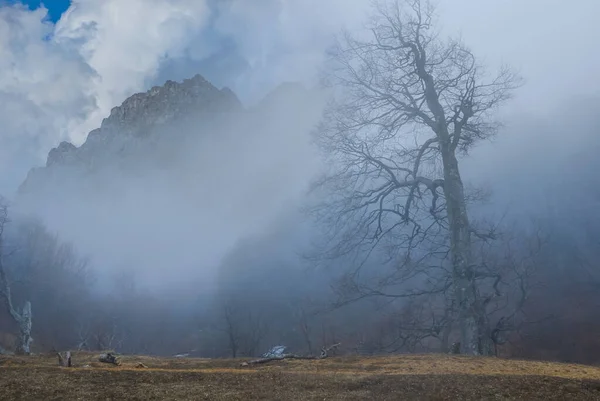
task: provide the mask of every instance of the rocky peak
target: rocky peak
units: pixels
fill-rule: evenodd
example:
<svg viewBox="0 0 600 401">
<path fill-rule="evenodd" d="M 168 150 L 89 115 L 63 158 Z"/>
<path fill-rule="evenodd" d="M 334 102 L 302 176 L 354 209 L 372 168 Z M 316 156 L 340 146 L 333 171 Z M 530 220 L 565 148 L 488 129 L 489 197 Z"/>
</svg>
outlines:
<svg viewBox="0 0 600 401">
<path fill-rule="evenodd" d="M 227 88 L 219 89 L 198 74 L 181 82 L 167 81 L 163 86 L 155 86 L 145 92 L 135 94 L 128 98 L 119 107 L 114 107 L 98 128 L 91 131 L 82 145 L 77 147 L 68 142 L 63 142 L 49 152 L 45 167 L 31 169 L 20 189 L 20 194 L 35 193 L 40 188 L 52 187 L 56 185 L 87 185 L 91 177 L 122 172 L 140 173 L 157 166 L 165 169 L 175 165 L 181 157 L 190 157 L 186 144 L 197 143 L 196 135 L 218 135 L 232 125 L 251 123 L 264 118 L 268 121 L 270 117 L 263 117 L 261 113 L 276 114 L 283 123 L 287 114 L 278 114 L 279 107 L 289 111 L 297 109 L 288 102 L 304 97 L 306 90 L 295 84 L 289 83 L 281 85 L 261 102 L 246 110 L 233 92 Z"/>
<path fill-rule="evenodd" d="M 77 160 L 88 160 L 96 153 L 111 153 L 114 149 L 109 148 L 108 144 L 137 137 L 141 138 L 152 130 L 164 124 L 168 124 L 186 116 L 240 111 L 242 107 L 241 103 L 233 92 L 228 88 L 218 89 L 198 74 L 193 77 L 182 82 L 167 81 L 163 86 L 155 86 L 146 92 L 134 94 L 128 98 L 119 106 L 112 109 L 109 116 L 103 120 L 100 127 L 90 132 L 85 143 L 79 148 L 68 142 L 63 142 L 49 152 L 46 167 L 69 164 Z M 82 153 L 86 153 L 84 157 L 79 157 Z"/>
<path fill-rule="evenodd" d="M 100 127 L 101 131 L 111 131 L 117 129 L 122 133 L 138 131 L 146 127 L 164 123 L 181 115 L 192 112 L 212 112 L 237 111 L 242 107 L 240 102 L 232 91 L 227 88 L 219 90 L 199 74 L 180 83 L 169 80 L 162 86 L 156 86 L 144 93 L 135 94 L 124 101 L 122 105 L 112 109 L 109 117 L 104 119 Z"/>
<path fill-rule="evenodd" d="M 55 164 L 65 164 L 76 149 L 74 145 L 69 142 L 64 141 L 60 143 L 58 147 L 54 148 L 49 152 L 46 164 L 47 167 L 51 166 Z"/>
<path fill-rule="evenodd" d="M 54 176 L 59 177 L 70 172 L 93 172 L 107 165 L 112 166 L 122 161 L 127 162 L 133 153 L 142 158 L 152 159 L 151 152 L 145 152 L 158 141 L 167 146 L 172 139 L 170 134 L 177 133 L 177 125 L 193 119 L 197 123 L 209 122 L 226 114 L 243 111 L 243 106 L 234 93 L 228 88 L 219 89 L 198 74 L 181 82 L 167 81 L 163 86 L 156 86 L 145 92 L 132 95 L 119 106 L 112 109 L 109 116 L 103 120 L 99 128 L 93 130 L 89 133 L 85 142 L 79 148 L 68 142 L 62 142 L 48 153 L 46 166 L 32 169 L 18 191 L 23 194 L 30 188 L 35 188 L 51 181 Z M 167 128 L 174 126 L 173 131 Z"/>
</svg>

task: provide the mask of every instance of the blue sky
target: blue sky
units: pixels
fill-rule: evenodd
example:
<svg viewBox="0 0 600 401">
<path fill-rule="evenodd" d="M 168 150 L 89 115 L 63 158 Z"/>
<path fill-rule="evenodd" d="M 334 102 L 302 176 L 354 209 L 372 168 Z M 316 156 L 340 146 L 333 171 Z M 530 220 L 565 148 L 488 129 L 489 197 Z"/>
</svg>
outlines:
<svg viewBox="0 0 600 401">
<path fill-rule="evenodd" d="M 19 2 L 28 5 L 30 9 L 35 9 L 39 7 L 42 3 L 48 10 L 50 19 L 55 23 L 60 17 L 68 8 L 72 0 L 47 0 L 43 1 L 37 0 L 8 0 L 8 3 L 17 3 Z"/>
</svg>

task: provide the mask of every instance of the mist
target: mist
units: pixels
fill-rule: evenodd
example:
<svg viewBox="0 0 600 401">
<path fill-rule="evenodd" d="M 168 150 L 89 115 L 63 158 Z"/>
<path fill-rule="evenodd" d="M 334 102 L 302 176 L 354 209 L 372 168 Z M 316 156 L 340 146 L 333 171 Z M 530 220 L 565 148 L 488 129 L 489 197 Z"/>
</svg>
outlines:
<svg viewBox="0 0 600 401">
<path fill-rule="evenodd" d="M 325 303 L 331 299 L 330 285 L 344 268 L 341 262 L 323 271 L 300 256 L 320 237 L 311 219 L 300 211 L 310 199 L 308 189 L 324 168 L 313 142 L 314 129 L 321 119 L 331 93 L 318 89 L 329 51 L 343 29 L 363 35 L 370 1 L 264 0 L 259 1 L 163 0 L 75 0 L 57 22 L 48 21 L 45 8 L 31 10 L 20 4 L 0 4 L 0 100 L 4 106 L 0 112 L 0 193 L 11 200 L 15 216 L 35 215 L 51 233 L 87 258 L 95 279 L 94 293 L 111 293 L 114 282 L 128 274 L 138 291 L 178 305 L 172 307 L 189 317 L 203 310 L 204 330 L 213 329 L 225 305 L 243 304 L 239 292 L 257 295 L 246 302 L 263 309 L 275 301 L 288 305 L 300 300 Z M 597 164 L 600 95 L 600 56 L 593 52 L 600 28 L 594 20 L 600 8 L 595 0 L 580 0 L 576 5 L 547 0 L 515 1 L 440 0 L 437 12 L 441 34 L 459 36 L 492 72 L 506 64 L 515 66 L 526 82 L 499 113 L 504 124 L 496 137 L 479 145 L 460 161 L 466 184 L 489 191 L 487 201 L 472 207 L 474 217 L 503 223 L 503 227 L 533 228 L 543 220 L 547 226 L 569 225 L 562 233 L 581 233 L 583 225 L 598 222 L 595 168 Z M 184 82 L 198 73 L 219 90 L 231 90 L 237 106 L 209 118 L 205 113 L 189 114 L 178 122 L 152 126 L 143 142 L 136 134 L 122 133 L 105 145 L 94 145 L 99 137 L 92 135 L 127 98 L 173 81 Z M 49 157 L 48 152 L 65 141 L 72 143 L 87 161 L 54 168 L 37 175 Z M 358 308 L 331 319 L 359 319 Z M 212 343 L 203 350 L 219 356 Z M 23 182 L 36 188 L 29 193 Z M 176 352 L 165 346 L 159 352 Z"/>
<path fill-rule="evenodd" d="M 139 286 L 174 290 L 181 294 L 183 289 L 195 293 L 208 291 L 223 257 L 240 241 L 247 237 L 265 235 L 278 219 L 298 209 L 302 198 L 318 165 L 317 154 L 311 147 L 307 133 L 318 121 L 322 105 L 322 96 L 300 91 L 300 96 L 290 101 L 274 93 L 272 101 L 268 99 L 246 111 L 229 112 L 215 119 L 203 114 L 144 133 L 152 139 L 147 143 L 134 136 L 119 134 L 109 146 L 117 152 L 104 160 L 96 153 L 107 149 L 85 143 L 78 158 L 94 158 L 94 172 L 88 173 L 86 165 L 61 166 L 53 175 L 31 176 L 25 184 L 34 190 L 23 189 L 17 200 L 17 212 L 40 215 L 49 229 L 90 257 L 97 273 L 109 277 L 122 270 L 134 275 Z"/>
</svg>

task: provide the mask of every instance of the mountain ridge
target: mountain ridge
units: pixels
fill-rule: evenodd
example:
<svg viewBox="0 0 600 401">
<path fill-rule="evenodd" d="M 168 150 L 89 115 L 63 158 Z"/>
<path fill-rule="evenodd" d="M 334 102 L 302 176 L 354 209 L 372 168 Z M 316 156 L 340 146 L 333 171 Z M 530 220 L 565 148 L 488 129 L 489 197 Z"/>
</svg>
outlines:
<svg viewBox="0 0 600 401">
<path fill-rule="evenodd" d="M 198 73 L 194 77 L 178 82 L 167 80 L 163 86 L 155 86 L 145 92 L 135 93 L 123 101 L 121 105 L 112 108 L 108 117 L 104 118 L 99 128 L 90 131 L 84 142 L 79 148 L 67 141 L 63 141 L 56 147 L 50 150 L 46 163 L 47 167 L 69 160 L 65 155 L 78 149 L 84 149 L 113 135 L 139 135 L 141 131 L 150 127 L 170 122 L 190 112 L 206 112 L 213 113 L 242 110 L 243 106 L 233 91 L 226 87 L 218 89 Z"/>
<path fill-rule="evenodd" d="M 83 144 L 79 146 L 67 141 L 63 141 L 49 151 L 45 165 L 32 168 L 19 188 L 18 193 L 22 194 L 54 174 L 53 171 L 76 166 L 84 166 L 88 172 L 97 169 L 99 164 L 111 163 L 120 156 L 121 161 L 138 146 L 149 146 L 151 141 L 160 140 L 164 143 L 167 138 L 158 138 L 154 134 L 166 126 L 176 125 L 190 119 L 201 120 L 208 122 L 225 115 L 244 112 L 244 107 L 235 93 L 227 87 L 217 88 L 201 75 L 197 74 L 180 82 L 169 80 L 160 86 L 155 86 L 144 92 L 135 93 L 127 98 L 118 106 L 112 108 L 109 115 L 103 119 L 99 127 L 89 132 Z"/>
</svg>

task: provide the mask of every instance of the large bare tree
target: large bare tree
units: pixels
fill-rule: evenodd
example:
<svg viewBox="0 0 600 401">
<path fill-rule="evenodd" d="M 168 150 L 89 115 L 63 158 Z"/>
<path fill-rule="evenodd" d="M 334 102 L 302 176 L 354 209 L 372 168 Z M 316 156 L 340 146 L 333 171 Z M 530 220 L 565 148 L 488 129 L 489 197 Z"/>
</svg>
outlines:
<svg viewBox="0 0 600 401">
<path fill-rule="evenodd" d="M 318 211 L 329 227 L 328 255 L 334 257 L 347 256 L 359 265 L 351 275 L 354 279 L 370 257 L 381 254 L 380 249 L 386 249 L 388 260 L 395 263 L 386 277 L 378 279 L 378 284 L 369 288 L 371 294 L 393 298 L 410 297 L 426 294 L 445 294 L 451 289 L 451 300 L 460 328 L 461 352 L 468 354 L 489 354 L 492 348 L 483 296 L 478 291 L 478 280 L 488 275 L 476 265 L 472 248 L 472 236 L 485 237 L 470 223 L 467 209 L 469 197 L 461 177 L 459 157 L 467 153 L 476 142 L 494 135 L 499 126 L 494 117 L 494 110 L 508 98 L 520 81 L 508 67 L 491 74 L 477 63 L 474 55 L 460 40 L 444 39 L 434 27 L 435 9 L 425 0 L 388 1 L 376 2 L 372 19 L 366 35 L 345 34 L 332 54 L 332 72 L 327 81 L 336 89 L 336 101 L 329 108 L 318 138 L 329 159 L 331 169 L 319 184 L 330 190 L 328 201 Z M 381 283 L 394 285 L 396 293 L 386 293 L 382 289 Z M 447 270 L 447 274 L 433 274 L 434 269 Z M 364 288 L 354 287 L 356 293 L 364 293 Z M 427 289 L 417 289 L 426 283 Z"/>
</svg>

